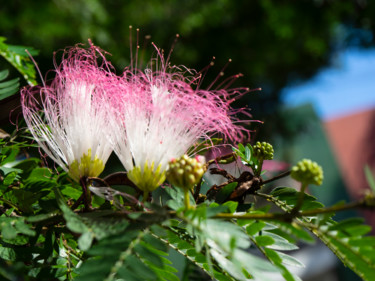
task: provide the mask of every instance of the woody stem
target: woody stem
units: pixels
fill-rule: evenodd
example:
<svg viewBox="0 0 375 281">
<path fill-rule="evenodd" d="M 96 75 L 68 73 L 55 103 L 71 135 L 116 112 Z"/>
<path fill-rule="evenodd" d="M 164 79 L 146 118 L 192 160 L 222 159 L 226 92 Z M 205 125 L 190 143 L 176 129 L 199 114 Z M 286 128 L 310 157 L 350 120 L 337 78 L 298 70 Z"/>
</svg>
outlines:
<svg viewBox="0 0 375 281">
<path fill-rule="evenodd" d="M 83 196 L 84 206 L 85 206 L 84 210 L 87 211 L 91 209 L 91 193 L 87 185 L 87 177 L 81 177 L 80 180 L 80 184 L 82 188 L 83 192 Z"/>
</svg>

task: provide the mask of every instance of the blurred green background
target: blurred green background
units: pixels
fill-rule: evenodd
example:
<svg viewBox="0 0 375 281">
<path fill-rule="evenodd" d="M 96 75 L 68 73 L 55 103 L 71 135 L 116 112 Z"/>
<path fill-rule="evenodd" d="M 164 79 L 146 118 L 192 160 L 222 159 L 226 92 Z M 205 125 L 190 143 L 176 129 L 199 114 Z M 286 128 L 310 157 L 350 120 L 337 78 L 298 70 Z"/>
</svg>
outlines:
<svg viewBox="0 0 375 281">
<path fill-rule="evenodd" d="M 313 76 L 317 71 L 330 64 L 337 53 L 351 46 L 369 47 L 374 45 L 374 23 L 375 5 L 374 1 L 355 0 L 349 1 L 327 0 L 273 1 L 215 0 L 197 1 L 170 0 L 166 1 L 72 0 L 0 0 L 0 36 L 7 37 L 7 44 L 31 46 L 41 51 L 35 58 L 43 74 L 49 69 L 53 68 L 52 60 L 53 52 L 78 43 L 87 43 L 87 39 L 91 38 L 95 44 L 112 54 L 111 60 L 120 72 L 129 62 L 129 25 L 133 26 L 133 36 L 136 28 L 140 29 L 139 43 L 143 49 L 146 35 L 151 35 L 147 49 L 151 51 L 150 44 L 151 40 L 168 53 L 177 33 L 181 35 L 172 56 L 172 63 L 184 65 L 199 70 L 208 65 L 214 55 L 217 62 L 205 80 L 208 85 L 231 57 L 232 62 L 225 72 L 226 76 L 243 72 L 244 76 L 235 85 L 253 88 L 261 87 L 263 91 L 251 93 L 241 100 L 241 105 L 248 105 L 252 110 L 255 119 L 268 120 L 259 131 L 260 135 L 269 137 L 281 134 L 288 137 L 301 128 L 291 125 L 279 115 L 280 107 L 280 92 L 285 86 L 303 81 Z M 5 68 L 2 60 L 0 67 Z"/>
</svg>

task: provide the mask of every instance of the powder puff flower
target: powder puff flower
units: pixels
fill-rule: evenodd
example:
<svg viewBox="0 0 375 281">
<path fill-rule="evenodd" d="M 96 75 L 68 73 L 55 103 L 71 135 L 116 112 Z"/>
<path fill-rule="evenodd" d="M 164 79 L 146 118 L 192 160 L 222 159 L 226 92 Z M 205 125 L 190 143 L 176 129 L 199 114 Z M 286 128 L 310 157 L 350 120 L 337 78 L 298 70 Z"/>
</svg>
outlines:
<svg viewBox="0 0 375 281">
<path fill-rule="evenodd" d="M 96 177 L 102 172 L 112 150 L 106 136 L 108 125 L 108 119 L 106 107 L 101 105 L 106 98 L 107 92 L 113 85 L 110 80 L 114 79 L 108 70 L 109 65 L 98 48 L 92 45 L 89 49 L 75 47 L 65 51 L 60 66 L 56 66 L 55 77 L 51 83 L 42 87 L 24 88 L 21 92 L 21 101 L 24 118 L 30 131 L 39 145 L 46 154 L 69 174 L 71 178 L 78 182 L 83 177 Z M 97 61 L 99 55 L 103 61 L 103 65 L 99 67 Z"/>
<path fill-rule="evenodd" d="M 241 125 L 239 120 L 234 117 L 237 112 L 230 107 L 235 98 L 247 92 L 245 88 L 229 90 L 224 89 L 218 90 L 200 90 L 197 85 L 199 78 L 186 78 L 185 73 L 193 73 L 189 70 L 182 71 L 181 68 L 167 66 L 162 54 L 158 50 L 158 69 L 149 68 L 144 71 L 129 69 L 125 71 L 122 89 L 116 97 L 116 113 L 112 115 L 116 117 L 112 123 L 114 150 L 127 171 L 130 180 L 147 195 L 163 183 L 165 179 L 165 172 L 170 160 L 181 156 L 200 140 L 204 139 L 209 141 L 212 136 L 219 132 L 227 138 L 238 141 L 247 131 Z"/>
</svg>

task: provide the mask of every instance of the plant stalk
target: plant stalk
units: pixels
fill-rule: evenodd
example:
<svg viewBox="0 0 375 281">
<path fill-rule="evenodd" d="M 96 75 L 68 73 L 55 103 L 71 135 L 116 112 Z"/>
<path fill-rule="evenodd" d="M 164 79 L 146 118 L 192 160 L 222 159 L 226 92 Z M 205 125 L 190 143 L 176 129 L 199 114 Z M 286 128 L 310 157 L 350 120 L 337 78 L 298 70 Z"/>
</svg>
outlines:
<svg viewBox="0 0 375 281">
<path fill-rule="evenodd" d="M 186 210 L 189 210 L 191 208 L 190 203 L 190 198 L 189 189 L 185 188 L 184 191 L 184 202 Z"/>
</svg>

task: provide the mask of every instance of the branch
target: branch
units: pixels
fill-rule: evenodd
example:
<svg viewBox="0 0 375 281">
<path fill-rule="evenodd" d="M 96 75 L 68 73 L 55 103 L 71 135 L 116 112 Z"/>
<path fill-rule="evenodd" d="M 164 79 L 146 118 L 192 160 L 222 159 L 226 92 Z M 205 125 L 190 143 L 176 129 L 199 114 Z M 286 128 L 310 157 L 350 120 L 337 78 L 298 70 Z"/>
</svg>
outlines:
<svg viewBox="0 0 375 281">
<path fill-rule="evenodd" d="M 291 171 L 287 171 L 285 172 L 280 174 L 270 179 L 263 181 L 263 184 L 266 184 L 271 182 L 282 178 L 290 175 Z"/>
</svg>

